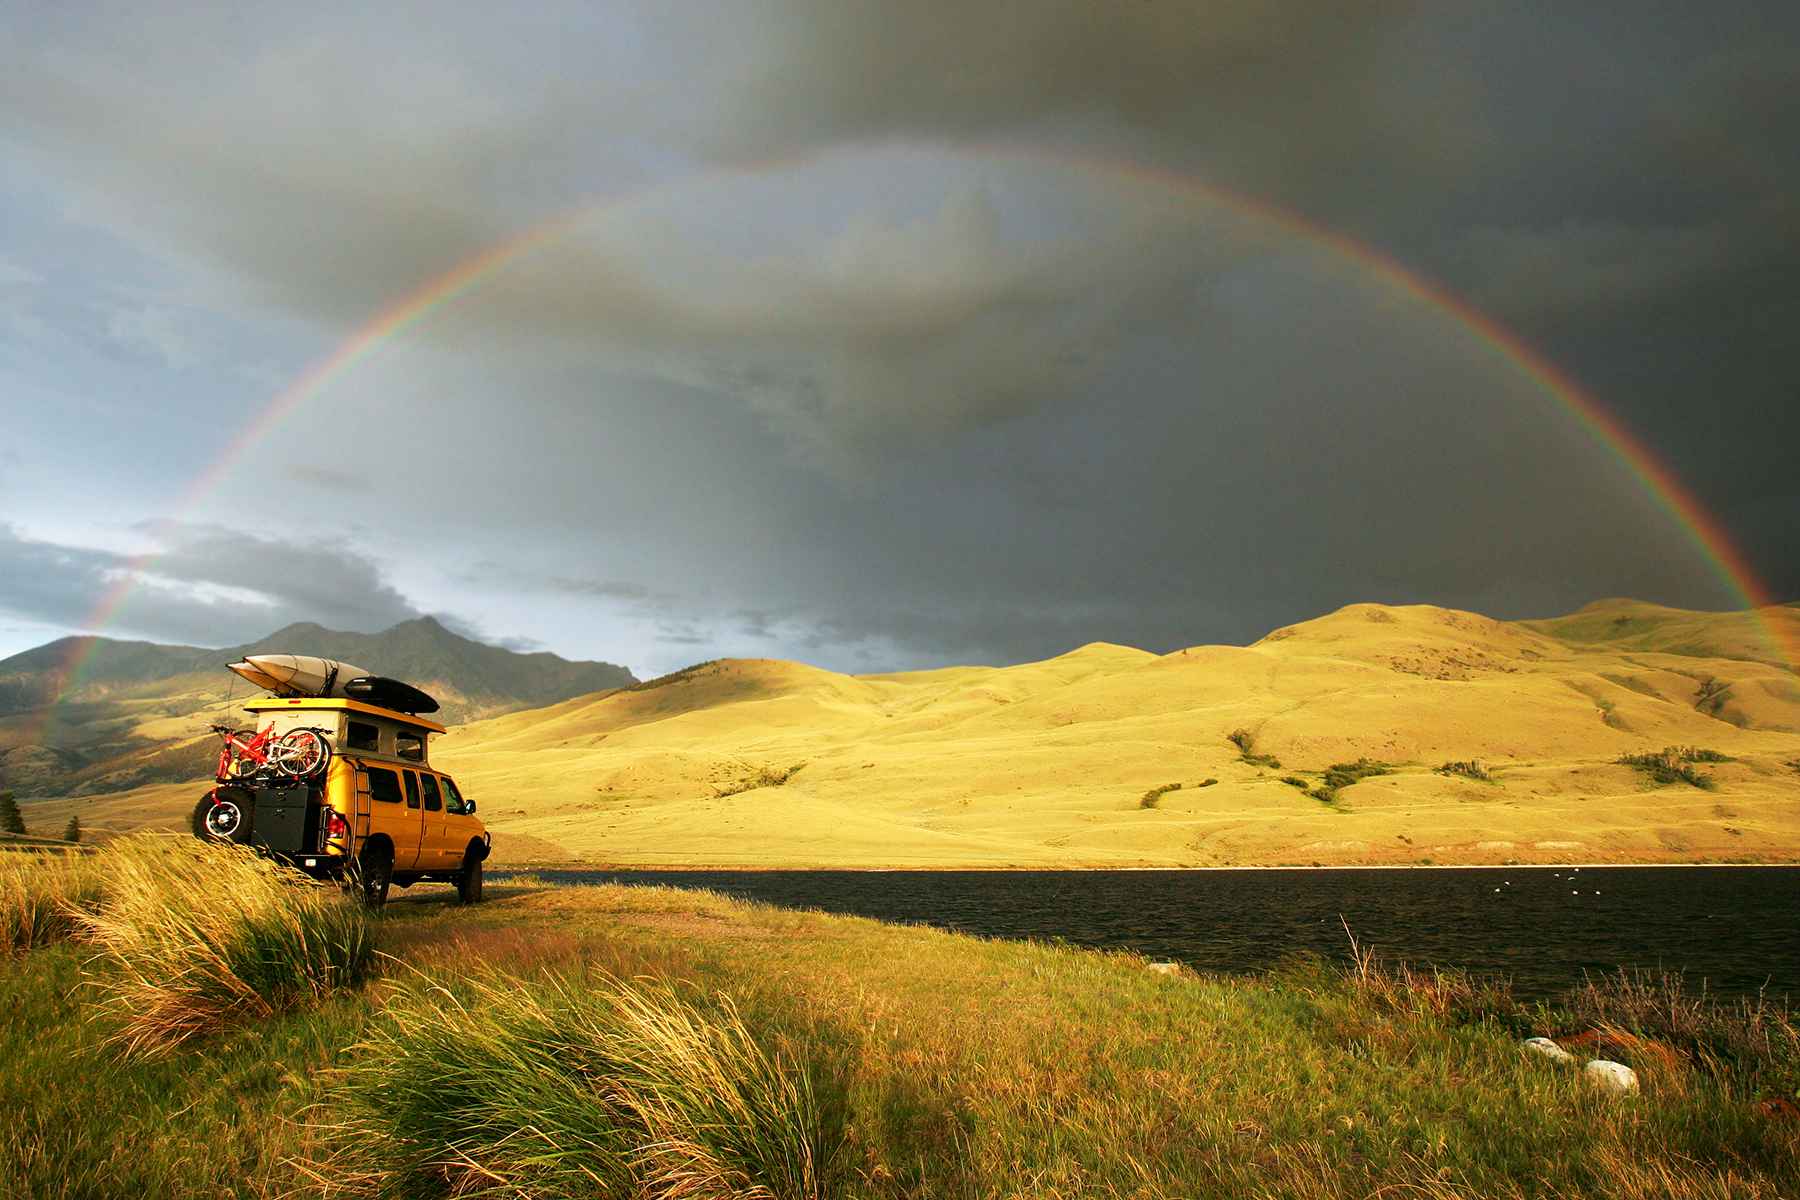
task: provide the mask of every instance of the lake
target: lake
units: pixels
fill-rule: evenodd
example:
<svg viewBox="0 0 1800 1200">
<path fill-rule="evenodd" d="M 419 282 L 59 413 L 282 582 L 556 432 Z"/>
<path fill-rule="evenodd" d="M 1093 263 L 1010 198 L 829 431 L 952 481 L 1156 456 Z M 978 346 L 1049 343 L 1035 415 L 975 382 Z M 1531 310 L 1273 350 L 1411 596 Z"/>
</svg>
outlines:
<svg viewBox="0 0 1800 1200">
<path fill-rule="evenodd" d="M 1253 972 L 1300 951 L 1348 959 L 1344 923 L 1385 958 L 1509 975 L 1522 997 L 1552 996 L 1589 974 L 1629 967 L 1682 972 L 1690 987 L 1724 995 L 1800 996 L 1800 867 L 1506 867 L 1422 870 L 838 871 L 641 871 L 545 870 L 535 874 L 564 885 L 611 882 L 703 888 L 770 904 L 922 924 L 992 937 L 1055 939 L 1086 947 L 1126 948 L 1207 971 Z"/>
</svg>

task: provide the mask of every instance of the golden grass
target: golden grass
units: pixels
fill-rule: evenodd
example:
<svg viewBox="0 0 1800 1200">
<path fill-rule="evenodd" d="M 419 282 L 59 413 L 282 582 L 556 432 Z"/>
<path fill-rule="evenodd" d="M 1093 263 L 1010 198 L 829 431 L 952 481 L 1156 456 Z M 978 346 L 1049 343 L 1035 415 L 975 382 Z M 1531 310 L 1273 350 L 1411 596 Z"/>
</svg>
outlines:
<svg viewBox="0 0 1800 1200">
<path fill-rule="evenodd" d="M 133 1195 L 651 1196 L 1128 1197 L 1752 1197 L 1800 1196 L 1800 1131 L 1762 1105 L 1781 1082 L 1786 1016 L 1766 1012 L 1758 1029 L 1655 988 L 1622 995 L 1602 982 L 1585 1010 L 1516 1010 L 1499 990 L 1454 975 L 1383 967 L 1364 955 L 1349 971 L 1303 961 L 1256 979 L 1150 972 L 1144 959 L 771 908 L 677 889 L 499 887 L 476 909 L 423 893 L 395 900 L 380 924 L 385 944 L 406 966 L 391 984 L 339 993 L 325 1004 L 250 1022 L 175 1057 L 129 1058 L 95 1074 L 102 1027 L 84 1019 L 76 950 L 57 946 L 20 957 L 0 978 L 0 1001 L 14 1018 L 0 1028 L 0 1185 L 34 1196 Z M 1546 1021 L 1606 1018 L 1616 1054 L 1643 1072 L 1643 1094 L 1620 1101 L 1518 1047 L 1522 1034 L 1569 1032 Z M 1676 1068 L 1656 1066 L 1665 1045 L 1683 1056 Z"/>
<path fill-rule="evenodd" d="M 93 854 L 77 851 L 48 851 L 44 852 L 16 852 L 0 855 L 0 947 L 15 951 L 26 950 L 77 937 L 83 929 L 78 915 L 98 909 L 104 893 L 106 875 L 104 866 Z"/>
<path fill-rule="evenodd" d="M 824 1194 L 824 1174 L 841 1136 L 817 1102 L 806 1066 L 760 1044 L 726 994 L 702 997 L 662 982 L 578 973 L 531 980 L 491 974 L 450 987 L 419 981 L 391 993 L 370 1038 L 347 1051 L 342 1094 L 349 1113 L 334 1130 L 339 1153 L 308 1168 L 314 1177 L 375 1194 L 401 1190 L 552 1197 L 612 1194 L 679 1200 L 686 1197 L 807 1198 Z"/>
<path fill-rule="evenodd" d="M 115 843 L 94 861 L 106 880 L 100 905 L 77 914 L 81 935 L 97 948 L 94 982 L 113 1028 L 110 1040 L 126 1053 L 156 1055 L 243 1020 L 265 1017 L 316 1001 L 361 979 L 373 965 L 374 943 L 370 917 L 341 891 L 236 846 L 138 836 Z"/>
</svg>

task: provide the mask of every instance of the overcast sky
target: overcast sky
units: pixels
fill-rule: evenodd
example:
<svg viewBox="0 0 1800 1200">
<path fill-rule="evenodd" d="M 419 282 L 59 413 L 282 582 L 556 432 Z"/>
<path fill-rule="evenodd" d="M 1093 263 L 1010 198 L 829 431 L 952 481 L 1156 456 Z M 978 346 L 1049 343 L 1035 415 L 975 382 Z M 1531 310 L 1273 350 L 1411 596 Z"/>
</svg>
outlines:
<svg viewBox="0 0 1800 1200">
<path fill-rule="evenodd" d="M 1151 648 L 1239 641 L 1352 601 L 1433 602 L 1509 617 L 1549 615 L 1616 594 L 1705 609 L 1736 605 L 1714 565 L 1608 449 L 1489 338 L 1344 247 L 1356 243 L 1475 307 L 1572 376 L 1683 480 L 1781 598 L 1800 598 L 1800 10 L 1792 4 L 1397 4 L 781 0 L 591 5 L 56 5 L 18 2 L 0 16 L 0 656 L 84 627 L 126 580 L 102 633 L 226 646 L 298 619 L 366 631 L 426 612 L 491 641 L 625 663 L 644 676 L 717 655 L 780 655 L 851 670 L 1044 657 L 1096 639 Z M 378 314 L 459 265 L 553 220 L 561 224 L 310 392 L 270 425 L 259 414 Z"/>
</svg>

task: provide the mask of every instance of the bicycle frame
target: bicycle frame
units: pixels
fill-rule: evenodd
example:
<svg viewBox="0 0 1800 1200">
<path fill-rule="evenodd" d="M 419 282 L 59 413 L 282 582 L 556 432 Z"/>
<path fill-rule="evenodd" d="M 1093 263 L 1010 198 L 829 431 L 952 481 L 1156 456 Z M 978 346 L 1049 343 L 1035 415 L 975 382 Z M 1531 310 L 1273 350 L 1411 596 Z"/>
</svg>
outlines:
<svg viewBox="0 0 1800 1200">
<path fill-rule="evenodd" d="M 227 779 L 234 760 L 240 761 L 247 760 L 262 768 L 272 766 L 267 748 L 275 742 L 273 722 L 248 740 L 238 732 L 222 726 L 214 726 L 223 739 L 217 774 L 218 779 Z"/>
</svg>

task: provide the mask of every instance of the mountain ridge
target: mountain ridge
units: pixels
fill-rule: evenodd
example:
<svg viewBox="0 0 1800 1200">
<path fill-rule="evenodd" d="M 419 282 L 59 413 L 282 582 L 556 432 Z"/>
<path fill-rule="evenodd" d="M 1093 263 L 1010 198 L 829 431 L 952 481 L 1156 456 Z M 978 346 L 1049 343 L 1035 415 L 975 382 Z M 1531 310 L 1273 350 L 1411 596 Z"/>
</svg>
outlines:
<svg viewBox="0 0 1800 1200">
<path fill-rule="evenodd" d="M 376 673 L 403 679 L 435 695 L 447 720 L 458 721 L 552 703 L 572 696 L 632 685 L 637 680 L 627 668 L 610 663 L 568 660 L 546 651 L 524 654 L 466 638 L 427 615 L 372 633 L 331 630 L 312 622 L 296 622 L 246 644 L 215 649 L 80 635 L 59 639 L 0 660 L 0 786 L 42 791 L 113 790 L 202 770 L 209 748 L 205 727 L 212 720 L 240 720 L 233 706 L 256 691 L 223 670 L 228 661 L 258 652 L 311 654 L 351 662 Z"/>
</svg>

